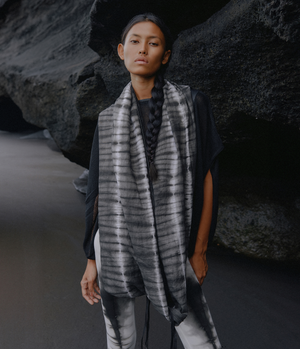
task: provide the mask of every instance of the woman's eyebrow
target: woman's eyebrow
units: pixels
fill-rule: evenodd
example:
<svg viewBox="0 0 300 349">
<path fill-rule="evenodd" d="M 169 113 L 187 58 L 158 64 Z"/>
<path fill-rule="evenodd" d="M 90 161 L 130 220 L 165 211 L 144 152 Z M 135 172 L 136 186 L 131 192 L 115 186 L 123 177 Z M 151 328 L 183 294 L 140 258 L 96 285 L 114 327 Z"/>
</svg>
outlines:
<svg viewBox="0 0 300 349">
<path fill-rule="evenodd" d="M 150 36 L 147 38 L 154 39 L 152 38 L 159 39 L 161 41 L 162 41 L 160 37 L 156 36 Z"/>
<path fill-rule="evenodd" d="M 162 41 L 160 37 L 153 35 L 154 36 L 149 36 L 146 38 L 150 39 L 154 39 L 152 38 L 159 39 L 161 41 Z M 132 33 L 130 36 L 131 38 L 133 36 L 141 38 L 141 35 Z"/>
</svg>

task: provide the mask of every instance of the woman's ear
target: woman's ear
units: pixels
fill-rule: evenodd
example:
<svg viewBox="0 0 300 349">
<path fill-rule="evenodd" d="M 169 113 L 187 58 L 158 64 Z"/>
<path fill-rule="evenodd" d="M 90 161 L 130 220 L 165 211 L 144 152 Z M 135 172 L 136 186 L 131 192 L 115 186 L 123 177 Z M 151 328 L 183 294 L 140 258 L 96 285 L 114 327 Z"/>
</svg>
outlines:
<svg viewBox="0 0 300 349">
<path fill-rule="evenodd" d="M 121 44 L 118 44 L 118 49 L 117 47 L 118 54 L 121 60 L 124 60 L 124 48 L 123 44 L 119 43 Z"/>
<path fill-rule="evenodd" d="M 166 64 L 167 63 L 169 59 L 171 54 L 171 50 L 169 50 L 165 52 L 163 57 L 162 64 Z"/>
</svg>

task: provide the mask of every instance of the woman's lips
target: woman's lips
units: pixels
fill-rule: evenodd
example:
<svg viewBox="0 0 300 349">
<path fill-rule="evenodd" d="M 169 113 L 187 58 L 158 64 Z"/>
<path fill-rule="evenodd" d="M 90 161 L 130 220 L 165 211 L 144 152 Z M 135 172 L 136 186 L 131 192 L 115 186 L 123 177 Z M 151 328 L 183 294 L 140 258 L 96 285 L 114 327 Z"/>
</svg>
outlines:
<svg viewBox="0 0 300 349">
<path fill-rule="evenodd" d="M 144 59 L 140 58 L 139 58 L 135 60 L 136 63 L 141 64 L 148 64 L 148 61 Z"/>
</svg>

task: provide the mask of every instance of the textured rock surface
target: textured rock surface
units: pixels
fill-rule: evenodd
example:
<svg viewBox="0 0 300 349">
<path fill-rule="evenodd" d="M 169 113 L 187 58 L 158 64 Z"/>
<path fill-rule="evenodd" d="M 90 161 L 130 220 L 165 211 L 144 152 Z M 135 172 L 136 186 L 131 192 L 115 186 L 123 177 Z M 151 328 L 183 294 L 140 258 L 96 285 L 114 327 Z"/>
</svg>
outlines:
<svg viewBox="0 0 300 349">
<path fill-rule="evenodd" d="M 232 249 L 236 252 L 245 254 L 253 257 L 281 261 L 300 261 L 300 249 L 299 220 L 300 210 L 299 203 L 300 196 L 293 206 L 290 212 L 286 207 L 269 202 L 264 202 L 263 198 L 254 195 L 250 200 L 255 202 L 252 206 L 248 203 L 242 204 L 233 197 L 222 197 L 220 202 L 218 222 L 215 241 L 227 247 Z"/>
<path fill-rule="evenodd" d="M 300 194 L 298 182 L 300 171 L 299 153 L 300 149 L 300 91 L 299 87 L 300 75 L 300 1 L 285 1 L 243 0 L 231 2 L 206 22 L 181 33 L 175 44 L 174 54 L 168 75 L 170 79 L 201 89 L 210 96 L 221 136 L 226 146 L 220 160 L 223 178 L 220 188 L 220 221 L 216 235 L 216 241 L 238 252 L 261 258 L 268 258 L 276 260 L 300 260 L 300 214 L 298 205 Z M 270 188 L 259 191 L 249 176 Z M 286 201 L 285 191 L 299 193 L 294 197 Z M 231 186 L 233 175 L 244 179 L 245 185 L 239 178 Z M 271 188 L 269 182 L 276 183 Z"/>
<path fill-rule="evenodd" d="M 129 81 L 129 77 L 122 64 L 117 57 L 115 50 L 122 28 L 134 14 L 158 8 L 159 12 L 170 18 L 174 16 L 173 23 L 177 31 L 187 28 L 205 20 L 229 1 L 227 0 L 207 0 L 195 5 L 192 0 L 186 1 L 190 6 L 182 12 L 180 2 L 162 1 L 130 2 L 118 0 L 103 1 L 81 0 L 74 1 L 40 0 L 1 0 L 0 5 L 0 97 L 11 99 L 21 110 L 25 120 L 40 127 L 48 129 L 58 145 L 69 159 L 84 166 L 88 166 L 91 141 L 99 112 L 109 105 L 118 95 L 125 83 Z M 89 14 L 93 4 L 93 24 L 91 28 Z M 101 58 L 87 46 L 88 41 L 95 51 L 102 54 Z M 99 26 L 102 30 L 99 36 Z M 173 11 L 169 11 L 171 6 Z"/>
<path fill-rule="evenodd" d="M 300 4 L 298 0 L 278 0 L 274 1 L 260 0 L 237 0 L 230 3 L 203 24 L 181 33 L 175 45 L 173 60 L 170 67 L 169 76 L 179 83 L 189 84 L 206 92 L 211 98 L 220 128 L 223 132 L 224 139 L 231 138 L 239 140 L 239 135 L 230 136 L 226 125 L 230 122 L 238 120 L 241 115 L 245 114 L 253 117 L 292 125 L 299 129 L 300 125 L 300 91 L 299 87 L 300 73 Z"/>
<path fill-rule="evenodd" d="M 269 259 L 280 261 L 294 261 L 300 262 L 300 236 L 299 232 L 300 220 L 300 186 L 297 180 L 287 184 L 285 180 L 275 179 L 267 179 L 243 176 L 229 178 L 223 177 L 221 181 L 221 193 L 219 209 L 218 223 L 215 238 L 215 242 L 219 243 L 239 253 L 243 253 L 256 258 Z"/>
<path fill-rule="evenodd" d="M 95 121 L 91 129 L 90 123 L 85 123 L 83 128 L 76 106 L 76 98 L 78 86 L 77 79 L 84 67 L 97 58 L 97 54 L 87 47 L 89 32 L 89 12 L 93 2 L 83 0 L 74 2 L 66 1 L 40 0 L 31 1 L 27 0 L 17 1 L 10 0 L 1 3 L 0 28 L 0 43 L 1 47 L 0 62 L 0 97 L 10 98 L 21 110 L 25 120 L 40 127 L 48 129 L 58 145 L 68 157 L 82 164 L 86 164 L 88 159 L 86 147 L 90 147 Z M 92 118 L 96 119 L 99 109 Z"/>
</svg>

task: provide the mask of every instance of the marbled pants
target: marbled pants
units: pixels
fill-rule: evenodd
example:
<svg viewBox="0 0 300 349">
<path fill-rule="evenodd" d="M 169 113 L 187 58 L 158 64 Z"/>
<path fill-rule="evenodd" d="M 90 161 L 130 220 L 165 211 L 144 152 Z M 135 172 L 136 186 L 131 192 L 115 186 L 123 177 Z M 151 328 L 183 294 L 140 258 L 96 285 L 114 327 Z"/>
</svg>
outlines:
<svg viewBox="0 0 300 349">
<path fill-rule="evenodd" d="M 210 312 L 200 285 L 188 260 L 187 265 L 187 294 L 188 314 L 186 318 L 176 329 L 185 349 L 220 349 L 221 347 Z M 103 314 L 106 326 L 107 340 L 107 349 L 135 349 L 136 341 L 136 331 L 134 307 L 134 299 L 125 297 L 116 297 L 101 290 Z M 95 238 L 95 248 L 97 269 L 100 270 L 100 249 L 98 235 Z"/>
</svg>

